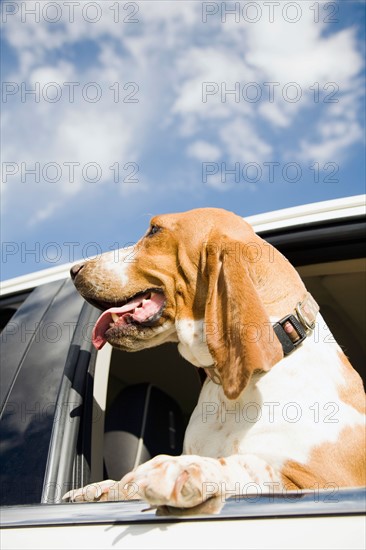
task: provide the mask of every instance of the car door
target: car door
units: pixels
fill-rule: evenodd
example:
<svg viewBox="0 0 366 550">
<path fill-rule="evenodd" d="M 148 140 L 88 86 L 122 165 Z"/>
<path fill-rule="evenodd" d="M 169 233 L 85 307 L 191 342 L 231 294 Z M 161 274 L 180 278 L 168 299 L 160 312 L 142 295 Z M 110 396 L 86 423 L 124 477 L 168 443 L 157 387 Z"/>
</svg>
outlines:
<svg viewBox="0 0 366 550">
<path fill-rule="evenodd" d="M 95 310 L 81 299 L 69 280 L 61 280 L 37 287 L 27 295 L 20 307 L 14 306 L 21 297 L 16 295 L 4 300 L 1 309 L 14 312 L 1 333 L 1 419 L 0 423 L 1 437 L 1 503 L 6 505 L 51 502 L 60 498 L 63 486 L 82 478 L 84 461 L 75 462 L 75 450 L 80 427 L 85 420 L 82 411 L 82 398 L 88 379 L 88 370 L 92 368 L 93 351 L 91 346 L 90 333 L 96 314 Z"/>
</svg>

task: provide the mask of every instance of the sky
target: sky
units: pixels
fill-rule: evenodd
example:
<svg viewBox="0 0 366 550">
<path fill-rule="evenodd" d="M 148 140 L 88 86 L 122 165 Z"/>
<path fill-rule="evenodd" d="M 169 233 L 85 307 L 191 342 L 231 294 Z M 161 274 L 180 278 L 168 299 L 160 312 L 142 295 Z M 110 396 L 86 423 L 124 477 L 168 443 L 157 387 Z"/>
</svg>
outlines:
<svg viewBox="0 0 366 550">
<path fill-rule="evenodd" d="M 365 193 L 365 2 L 348 0 L 321 2 L 311 0 L 223 2 L 150 1 L 45 1 L 2 1 L 1 195 L 2 280 L 92 256 L 136 242 L 147 229 L 151 215 L 208 206 L 225 208 L 244 216 L 331 199 Z"/>
</svg>

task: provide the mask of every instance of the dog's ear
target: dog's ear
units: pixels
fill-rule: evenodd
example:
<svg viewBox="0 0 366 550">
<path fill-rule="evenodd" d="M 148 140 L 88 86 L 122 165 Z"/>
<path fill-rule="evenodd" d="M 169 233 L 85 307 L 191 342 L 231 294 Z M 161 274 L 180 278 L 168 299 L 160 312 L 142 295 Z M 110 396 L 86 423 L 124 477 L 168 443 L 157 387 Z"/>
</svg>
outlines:
<svg viewBox="0 0 366 550">
<path fill-rule="evenodd" d="M 220 376 L 225 395 L 230 399 L 236 399 L 246 386 L 252 374 L 256 370 L 268 371 L 273 365 L 283 358 L 283 350 L 273 331 L 272 326 L 250 275 L 250 266 L 247 261 L 242 259 L 240 252 L 243 248 L 243 242 L 228 241 L 221 236 L 219 241 L 206 247 L 206 266 L 205 273 L 207 278 L 208 290 L 205 312 L 205 324 L 206 342 L 214 360 L 214 364 Z"/>
</svg>

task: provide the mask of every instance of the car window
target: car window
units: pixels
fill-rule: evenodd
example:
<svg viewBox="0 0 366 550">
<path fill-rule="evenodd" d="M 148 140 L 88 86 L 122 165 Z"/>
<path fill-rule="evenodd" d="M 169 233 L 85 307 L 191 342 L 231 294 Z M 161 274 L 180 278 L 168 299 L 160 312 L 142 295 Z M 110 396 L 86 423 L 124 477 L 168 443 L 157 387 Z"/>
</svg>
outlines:
<svg viewBox="0 0 366 550">
<path fill-rule="evenodd" d="M 173 344 L 130 354 L 106 348 L 97 353 L 92 348 L 90 334 L 98 314 L 97 310 L 84 302 L 74 289 L 70 281 L 61 281 L 37 288 L 15 307 L 2 334 L 2 342 L 5 355 L 5 382 L 2 386 L 3 417 L 0 426 L 2 433 L 2 458 L 5 493 L 2 504 L 49 503 L 60 503 L 62 495 L 67 490 L 106 478 L 107 470 L 105 451 L 105 425 L 114 402 L 125 389 L 140 384 L 153 384 L 178 405 L 185 424 L 196 403 L 202 381 L 196 369 L 182 358 Z M 331 329 L 365 380 L 364 362 L 366 334 L 365 319 L 359 306 L 365 289 L 365 266 L 362 242 L 365 224 L 358 219 L 349 224 L 324 224 L 263 234 L 264 238 L 279 248 L 297 268 L 309 289 L 324 311 L 324 316 Z"/>
<path fill-rule="evenodd" d="M 2 404 L 0 429 L 1 433 L 1 503 L 6 504 L 33 503 L 40 502 L 42 494 L 52 432 L 58 418 L 57 400 L 71 341 L 83 302 L 68 281 L 60 281 L 36 288 L 27 298 L 8 322 L 1 335 L 1 350 L 2 354 L 1 373 Z"/>
<path fill-rule="evenodd" d="M 24 292 L 13 295 L 7 297 L 3 297 L 0 302 L 0 331 L 1 333 L 16 312 L 31 292 L 31 291 L 23 293 Z"/>
</svg>

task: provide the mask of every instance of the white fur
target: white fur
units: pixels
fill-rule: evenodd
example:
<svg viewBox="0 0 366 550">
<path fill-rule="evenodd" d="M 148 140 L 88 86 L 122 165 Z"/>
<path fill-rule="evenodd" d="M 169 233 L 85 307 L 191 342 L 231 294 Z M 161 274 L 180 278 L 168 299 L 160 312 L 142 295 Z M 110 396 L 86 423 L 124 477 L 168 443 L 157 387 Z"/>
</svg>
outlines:
<svg viewBox="0 0 366 550">
<path fill-rule="evenodd" d="M 189 362 L 198 367 L 207 367 L 213 365 L 214 362 L 206 344 L 206 339 L 204 329 L 204 320 L 184 319 L 175 321 L 177 335 L 179 340 L 178 349 L 181 355 Z"/>
<path fill-rule="evenodd" d="M 111 279 L 116 279 L 120 282 L 121 286 L 127 286 L 130 281 L 129 273 L 129 269 L 131 265 L 135 260 L 135 246 L 130 246 L 107 253 L 104 253 L 100 258 L 100 262 L 102 263 L 102 267 L 112 272 Z"/>
</svg>

